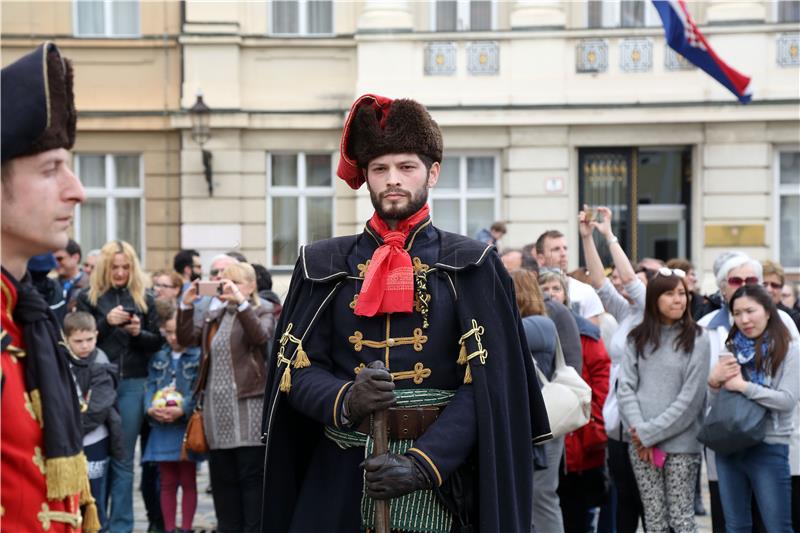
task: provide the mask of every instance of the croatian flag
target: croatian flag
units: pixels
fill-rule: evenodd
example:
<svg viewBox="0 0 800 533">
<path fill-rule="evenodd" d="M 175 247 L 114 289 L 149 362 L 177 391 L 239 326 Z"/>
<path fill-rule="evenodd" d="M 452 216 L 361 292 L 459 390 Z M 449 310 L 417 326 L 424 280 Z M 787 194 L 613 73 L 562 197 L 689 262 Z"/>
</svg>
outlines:
<svg viewBox="0 0 800 533">
<path fill-rule="evenodd" d="M 751 79 L 732 68 L 719 58 L 694 23 L 683 0 L 652 0 L 662 20 L 668 45 L 679 54 L 714 78 L 735 94 L 741 103 L 748 103 L 751 99 L 750 83 Z"/>
</svg>

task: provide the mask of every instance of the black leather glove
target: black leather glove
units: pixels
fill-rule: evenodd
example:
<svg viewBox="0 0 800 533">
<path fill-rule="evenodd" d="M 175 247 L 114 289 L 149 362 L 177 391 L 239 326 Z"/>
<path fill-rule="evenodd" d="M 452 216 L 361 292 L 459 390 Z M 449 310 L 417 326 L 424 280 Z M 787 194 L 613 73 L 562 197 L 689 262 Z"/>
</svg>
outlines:
<svg viewBox="0 0 800 533">
<path fill-rule="evenodd" d="M 349 389 L 344 400 L 347 410 L 347 417 L 351 427 L 357 426 L 363 418 L 374 412 L 386 409 L 396 404 L 396 398 L 394 393 L 395 385 L 390 374 L 381 361 L 373 361 L 358 373 L 353 384 Z"/>
<path fill-rule="evenodd" d="M 381 500 L 395 498 L 419 490 L 431 488 L 431 482 L 427 474 L 416 458 L 410 455 L 400 455 L 389 453 L 370 457 L 362 463 L 365 472 L 366 490 L 368 497 Z"/>
</svg>

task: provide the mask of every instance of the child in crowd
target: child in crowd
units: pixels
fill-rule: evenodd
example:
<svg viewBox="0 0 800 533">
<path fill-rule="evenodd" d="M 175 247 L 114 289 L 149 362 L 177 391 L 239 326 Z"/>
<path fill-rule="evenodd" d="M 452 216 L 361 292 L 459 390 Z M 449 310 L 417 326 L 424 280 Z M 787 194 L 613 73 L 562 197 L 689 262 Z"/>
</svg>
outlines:
<svg viewBox="0 0 800 533">
<path fill-rule="evenodd" d="M 116 407 L 117 367 L 110 363 L 105 353 L 96 347 L 97 333 L 96 323 L 93 315 L 83 312 L 73 312 L 65 316 L 63 328 L 69 350 L 71 355 L 70 364 L 76 387 L 81 409 L 84 454 L 87 456 L 89 477 L 92 495 L 95 499 L 102 531 L 108 531 L 105 501 L 109 456 L 122 457 L 121 419 Z"/>
<path fill-rule="evenodd" d="M 188 420 L 192 413 L 196 402 L 193 394 L 197 380 L 201 353 L 199 347 L 185 348 L 178 344 L 176 334 L 176 306 L 169 301 L 170 309 L 164 311 L 161 333 L 167 340 L 167 344 L 151 358 L 148 369 L 144 408 L 150 420 L 151 432 L 141 461 L 158 462 L 161 486 L 160 500 L 166 532 L 191 531 L 197 503 L 196 476 L 196 461 L 201 459 L 190 452 L 188 460 L 181 460 L 181 448 Z M 179 484 L 182 490 L 182 530 L 176 530 L 177 492 Z"/>
</svg>

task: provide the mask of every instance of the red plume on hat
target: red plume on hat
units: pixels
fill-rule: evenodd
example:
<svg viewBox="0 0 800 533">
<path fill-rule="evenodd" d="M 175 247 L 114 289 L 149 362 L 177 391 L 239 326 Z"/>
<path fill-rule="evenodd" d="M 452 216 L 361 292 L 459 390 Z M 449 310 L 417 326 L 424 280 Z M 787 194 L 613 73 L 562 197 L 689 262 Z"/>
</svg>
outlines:
<svg viewBox="0 0 800 533">
<path fill-rule="evenodd" d="M 372 159 L 391 153 L 413 153 L 426 156 L 435 162 L 441 162 L 443 147 L 442 135 L 439 127 L 422 104 L 410 99 L 393 100 L 379 95 L 365 94 L 357 99 L 352 106 L 345 123 L 340 146 L 340 159 L 337 171 L 337 175 L 348 183 L 351 188 L 358 189 L 365 181 L 364 170 Z"/>
</svg>

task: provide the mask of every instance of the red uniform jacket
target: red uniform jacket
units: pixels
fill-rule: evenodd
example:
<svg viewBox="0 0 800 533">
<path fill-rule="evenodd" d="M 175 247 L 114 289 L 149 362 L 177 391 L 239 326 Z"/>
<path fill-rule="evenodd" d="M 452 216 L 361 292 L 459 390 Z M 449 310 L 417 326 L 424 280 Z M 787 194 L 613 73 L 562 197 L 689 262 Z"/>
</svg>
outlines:
<svg viewBox="0 0 800 533">
<path fill-rule="evenodd" d="M 75 533 L 80 532 L 81 518 L 78 495 L 56 501 L 47 499 L 42 429 L 25 386 L 25 347 L 22 343 L 22 331 L 13 318 L 13 311 L 17 301 L 16 281 L 3 273 L 0 311 L 2 346 L 2 401 L 0 405 L 0 531 L 13 533 L 22 532 Z"/>
</svg>

